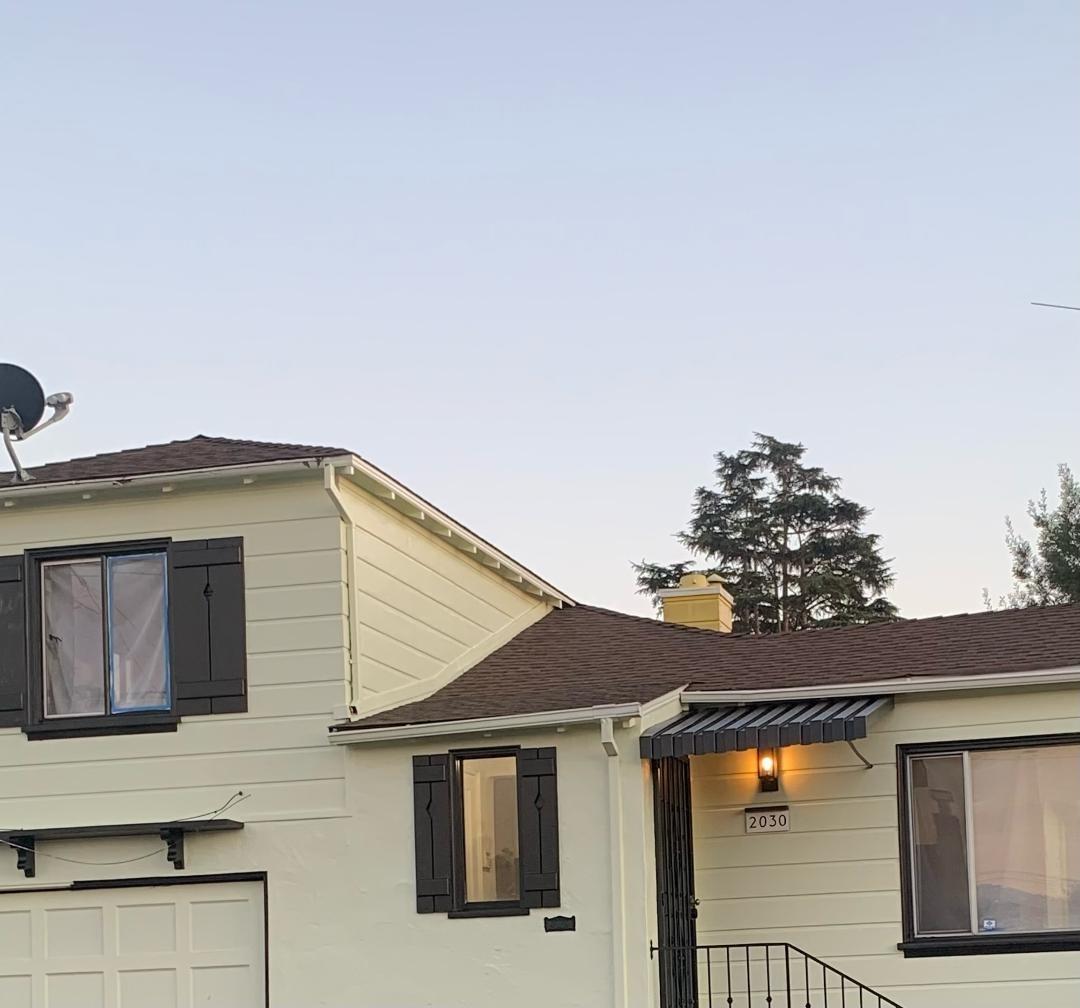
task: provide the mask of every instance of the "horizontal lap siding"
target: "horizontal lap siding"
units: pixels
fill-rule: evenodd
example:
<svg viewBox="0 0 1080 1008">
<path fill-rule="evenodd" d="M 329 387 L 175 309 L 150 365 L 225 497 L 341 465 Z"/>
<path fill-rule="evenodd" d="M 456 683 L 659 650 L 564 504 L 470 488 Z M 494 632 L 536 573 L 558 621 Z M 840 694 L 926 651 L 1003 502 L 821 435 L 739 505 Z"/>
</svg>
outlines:
<svg viewBox="0 0 1080 1008">
<path fill-rule="evenodd" d="M 468 655 L 471 663 L 484 655 L 486 643 L 515 620 L 538 608 L 536 600 L 480 564 L 477 560 L 367 494 L 349 489 L 346 494 L 355 524 L 356 576 L 360 636 L 359 683 L 365 700 L 433 678 Z"/>
<path fill-rule="evenodd" d="M 342 524 L 317 479 L 302 485 L 266 485 L 213 493 L 176 491 L 168 497 L 121 504 L 91 502 L 5 514 L 0 529 L 0 552 L 8 554 L 30 548 L 101 541 L 165 537 L 183 540 L 244 536 L 248 656 L 248 713 L 184 718 L 176 733 L 29 741 L 18 728 L 0 731 L 0 822 L 13 825 L 64 825 L 169 819 L 203 814 L 224 803 L 238 789 L 251 795 L 234 813 L 244 820 L 302 819 L 344 814 L 343 753 L 326 745 L 326 729 L 334 711 L 345 699 L 346 590 Z M 103 870 L 38 859 L 38 879 L 101 875 Z M 190 843 L 189 870 L 207 869 L 198 850 L 251 842 L 198 837 Z M 0 884 L 25 882 L 6 852 L 0 851 Z M 127 873 L 162 872 L 169 866 L 154 860 L 127 866 Z"/>
<path fill-rule="evenodd" d="M 692 758 L 697 895 L 702 900 L 698 925 L 700 943 L 789 941 L 874 987 L 881 987 L 908 1008 L 930 1008 L 942 1004 L 995 1008 L 1013 1004 L 1025 983 L 1042 1008 L 1064 1008 L 1075 1003 L 1080 984 L 1080 953 L 917 959 L 904 959 L 895 946 L 901 939 L 899 840 L 896 786 L 896 745 L 909 743 L 1080 731 L 1080 694 L 1075 690 L 1036 690 L 898 698 L 894 708 L 871 723 L 869 737 L 856 744 L 875 767 L 866 771 L 844 743 L 782 749 L 780 795 L 759 793 L 753 752 Z M 744 834 L 743 809 L 753 804 L 790 804 L 791 832 L 750 836 Z"/>
</svg>

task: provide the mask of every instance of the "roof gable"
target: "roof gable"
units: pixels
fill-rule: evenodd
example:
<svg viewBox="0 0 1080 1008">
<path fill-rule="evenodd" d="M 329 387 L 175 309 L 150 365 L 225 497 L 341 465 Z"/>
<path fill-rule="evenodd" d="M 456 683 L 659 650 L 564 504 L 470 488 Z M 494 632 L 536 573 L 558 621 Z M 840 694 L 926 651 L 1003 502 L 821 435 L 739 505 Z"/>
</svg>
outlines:
<svg viewBox="0 0 1080 1008">
<path fill-rule="evenodd" d="M 332 459 L 335 481 L 339 473 L 409 519 L 524 592 L 553 605 L 573 604 L 567 595 L 371 463 L 346 448 L 260 441 L 198 435 L 192 438 L 46 464 L 30 468 L 31 482 L 9 484 L 3 491 L 4 505 L 67 494 L 77 495 L 80 483 L 106 484 L 110 493 L 125 492 L 140 483 L 144 489 L 160 476 L 168 483 L 180 478 L 204 483 L 236 470 L 291 463 L 294 470 L 304 466 L 318 470 Z"/>
</svg>

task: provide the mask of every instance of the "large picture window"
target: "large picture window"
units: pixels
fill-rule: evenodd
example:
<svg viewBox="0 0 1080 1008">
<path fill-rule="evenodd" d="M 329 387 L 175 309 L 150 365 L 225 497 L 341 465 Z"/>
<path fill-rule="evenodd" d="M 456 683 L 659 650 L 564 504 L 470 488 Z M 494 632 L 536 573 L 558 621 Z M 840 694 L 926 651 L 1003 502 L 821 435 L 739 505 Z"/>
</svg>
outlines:
<svg viewBox="0 0 1080 1008">
<path fill-rule="evenodd" d="M 957 937 L 1006 941 L 1021 936 L 1057 936 L 1080 931 L 1080 741 L 1031 742 L 1025 739 L 1000 743 L 982 743 L 951 749 L 938 746 L 929 751 L 908 750 L 905 756 L 908 849 L 906 858 L 910 884 L 908 935 L 914 942 Z"/>
</svg>

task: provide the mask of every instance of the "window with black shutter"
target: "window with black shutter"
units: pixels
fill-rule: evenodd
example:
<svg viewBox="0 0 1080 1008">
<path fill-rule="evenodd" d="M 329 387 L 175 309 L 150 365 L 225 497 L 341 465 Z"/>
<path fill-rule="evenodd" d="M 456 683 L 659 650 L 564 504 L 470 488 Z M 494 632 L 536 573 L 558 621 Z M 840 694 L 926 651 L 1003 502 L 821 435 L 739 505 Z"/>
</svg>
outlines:
<svg viewBox="0 0 1080 1008">
<path fill-rule="evenodd" d="M 181 715 L 246 711 L 246 661 L 242 539 L 232 538 L 189 542 L 154 540 L 33 551 L 0 559 L 0 726 L 22 726 L 30 737 L 173 730 Z"/>
<path fill-rule="evenodd" d="M 525 749 L 514 747 L 468 750 L 413 758 L 417 907 L 419 913 L 446 912 L 455 917 L 489 916 L 528 913 L 530 909 L 560 905 L 556 757 L 555 748 Z"/>
</svg>

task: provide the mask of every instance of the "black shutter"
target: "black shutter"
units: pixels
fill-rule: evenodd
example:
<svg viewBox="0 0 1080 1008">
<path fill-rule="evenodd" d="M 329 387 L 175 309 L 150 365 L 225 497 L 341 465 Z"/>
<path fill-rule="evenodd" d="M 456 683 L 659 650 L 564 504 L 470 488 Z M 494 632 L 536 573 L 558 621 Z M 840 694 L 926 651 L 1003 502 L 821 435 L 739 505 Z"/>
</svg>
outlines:
<svg viewBox="0 0 1080 1008">
<path fill-rule="evenodd" d="M 518 806 L 522 872 L 522 906 L 527 907 L 556 907 L 560 905 L 556 756 L 555 748 L 518 750 Z"/>
<path fill-rule="evenodd" d="M 20 555 L 0 557 L 0 726 L 11 727 L 25 725 L 27 678 L 25 608 L 24 556 Z"/>
<path fill-rule="evenodd" d="M 450 818 L 450 757 L 443 755 L 413 756 L 413 780 L 417 913 L 448 912 L 451 908 L 451 880 L 452 848 Z"/>
<path fill-rule="evenodd" d="M 242 713 L 247 710 L 246 656 L 246 623 L 244 594 L 243 539 L 239 537 L 171 543 L 169 547 L 172 674 L 175 682 L 178 714 Z"/>
</svg>

